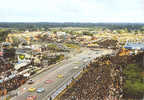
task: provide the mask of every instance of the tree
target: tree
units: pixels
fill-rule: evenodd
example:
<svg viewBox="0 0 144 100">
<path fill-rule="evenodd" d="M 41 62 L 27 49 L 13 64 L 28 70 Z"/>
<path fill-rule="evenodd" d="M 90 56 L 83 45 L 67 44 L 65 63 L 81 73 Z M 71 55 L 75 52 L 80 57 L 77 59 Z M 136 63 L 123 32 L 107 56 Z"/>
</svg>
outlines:
<svg viewBox="0 0 144 100">
<path fill-rule="evenodd" d="M 6 38 L 11 31 L 7 29 L 0 29 L 0 41 L 5 41 Z"/>
</svg>

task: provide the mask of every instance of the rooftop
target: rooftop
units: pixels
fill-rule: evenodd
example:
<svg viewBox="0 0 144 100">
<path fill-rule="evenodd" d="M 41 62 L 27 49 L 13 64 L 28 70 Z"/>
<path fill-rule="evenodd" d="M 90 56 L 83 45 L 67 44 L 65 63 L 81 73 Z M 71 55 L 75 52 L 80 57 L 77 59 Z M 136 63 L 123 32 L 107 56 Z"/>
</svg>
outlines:
<svg viewBox="0 0 144 100">
<path fill-rule="evenodd" d="M 144 43 L 126 43 L 126 46 L 125 44 L 124 48 L 129 49 L 135 49 L 140 50 L 144 50 Z"/>
</svg>

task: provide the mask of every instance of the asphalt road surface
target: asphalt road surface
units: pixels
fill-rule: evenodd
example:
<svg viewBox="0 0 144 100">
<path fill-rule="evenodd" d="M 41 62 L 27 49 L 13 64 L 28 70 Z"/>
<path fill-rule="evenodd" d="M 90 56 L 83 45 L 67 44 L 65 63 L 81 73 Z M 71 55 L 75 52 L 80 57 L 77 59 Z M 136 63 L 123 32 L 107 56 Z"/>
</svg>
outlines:
<svg viewBox="0 0 144 100">
<path fill-rule="evenodd" d="M 26 100 L 27 96 L 29 95 L 33 95 L 37 96 L 37 99 L 35 100 L 48 100 L 48 96 L 50 96 L 58 89 L 70 80 L 76 74 L 81 71 L 86 64 L 93 59 L 97 57 L 102 55 L 111 54 L 112 52 L 112 50 L 98 50 L 94 51 L 89 49 L 84 49 L 83 52 L 76 55 L 74 55 L 69 59 L 67 59 L 61 63 L 57 65 L 57 64 L 53 67 L 50 69 L 45 71 L 31 79 L 34 81 L 34 84 L 30 85 L 26 83 L 18 89 L 17 88 L 18 94 L 18 96 L 12 98 L 11 100 Z M 36 91 L 32 92 L 29 92 L 27 89 L 31 87 L 38 89 L 36 88 L 43 88 L 46 90 L 42 93 L 37 93 Z M 65 77 L 61 78 L 59 78 L 56 76 L 60 74 L 61 74 Z M 45 83 L 46 80 L 50 80 L 51 82 L 48 84 Z M 77 67 L 79 68 L 74 68 Z"/>
</svg>

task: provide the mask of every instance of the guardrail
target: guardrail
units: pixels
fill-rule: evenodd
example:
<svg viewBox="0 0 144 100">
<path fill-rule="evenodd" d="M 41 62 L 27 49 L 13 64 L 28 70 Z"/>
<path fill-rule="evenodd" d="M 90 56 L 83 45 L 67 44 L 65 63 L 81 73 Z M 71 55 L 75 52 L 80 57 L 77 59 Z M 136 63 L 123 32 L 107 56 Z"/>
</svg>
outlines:
<svg viewBox="0 0 144 100">
<path fill-rule="evenodd" d="M 83 71 L 82 69 L 81 71 L 77 73 L 77 74 L 73 76 L 73 78 L 68 81 L 68 82 L 58 89 L 57 88 L 56 92 L 55 92 L 47 99 L 50 100 L 55 100 L 57 96 L 58 97 L 59 96 L 61 92 L 63 92 L 66 88 L 72 84 L 73 80 L 74 80 L 80 76 L 80 75 Z"/>
</svg>

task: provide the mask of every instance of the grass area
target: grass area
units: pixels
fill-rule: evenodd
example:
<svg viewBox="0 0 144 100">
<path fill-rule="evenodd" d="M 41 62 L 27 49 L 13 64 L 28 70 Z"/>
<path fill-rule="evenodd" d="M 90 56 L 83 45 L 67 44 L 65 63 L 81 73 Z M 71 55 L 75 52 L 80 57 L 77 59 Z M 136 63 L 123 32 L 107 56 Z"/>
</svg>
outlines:
<svg viewBox="0 0 144 100">
<path fill-rule="evenodd" d="M 124 68 L 124 73 L 126 76 L 126 81 L 124 85 L 124 89 L 126 94 L 127 95 L 131 97 L 143 97 L 144 91 L 144 75 L 141 73 L 143 73 L 143 69 L 138 66 L 139 65 L 133 64 L 128 64 L 127 68 L 125 70 Z"/>
<path fill-rule="evenodd" d="M 11 31 L 7 29 L 0 29 L 0 41 L 5 41 L 5 40 L 7 36 Z"/>
<path fill-rule="evenodd" d="M 64 60 L 64 55 L 62 55 L 58 56 L 57 60 L 58 58 L 57 62 Z"/>
<path fill-rule="evenodd" d="M 57 51 L 61 51 L 63 49 L 59 48 L 56 44 L 48 44 L 47 46 L 50 50 Z"/>
<path fill-rule="evenodd" d="M 70 48 L 79 49 L 81 47 L 75 44 L 69 43 L 65 43 L 64 45 Z"/>
<path fill-rule="evenodd" d="M 47 46 L 50 48 L 58 49 L 57 45 L 55 44 L 48 44 Z"/>
</svg>

